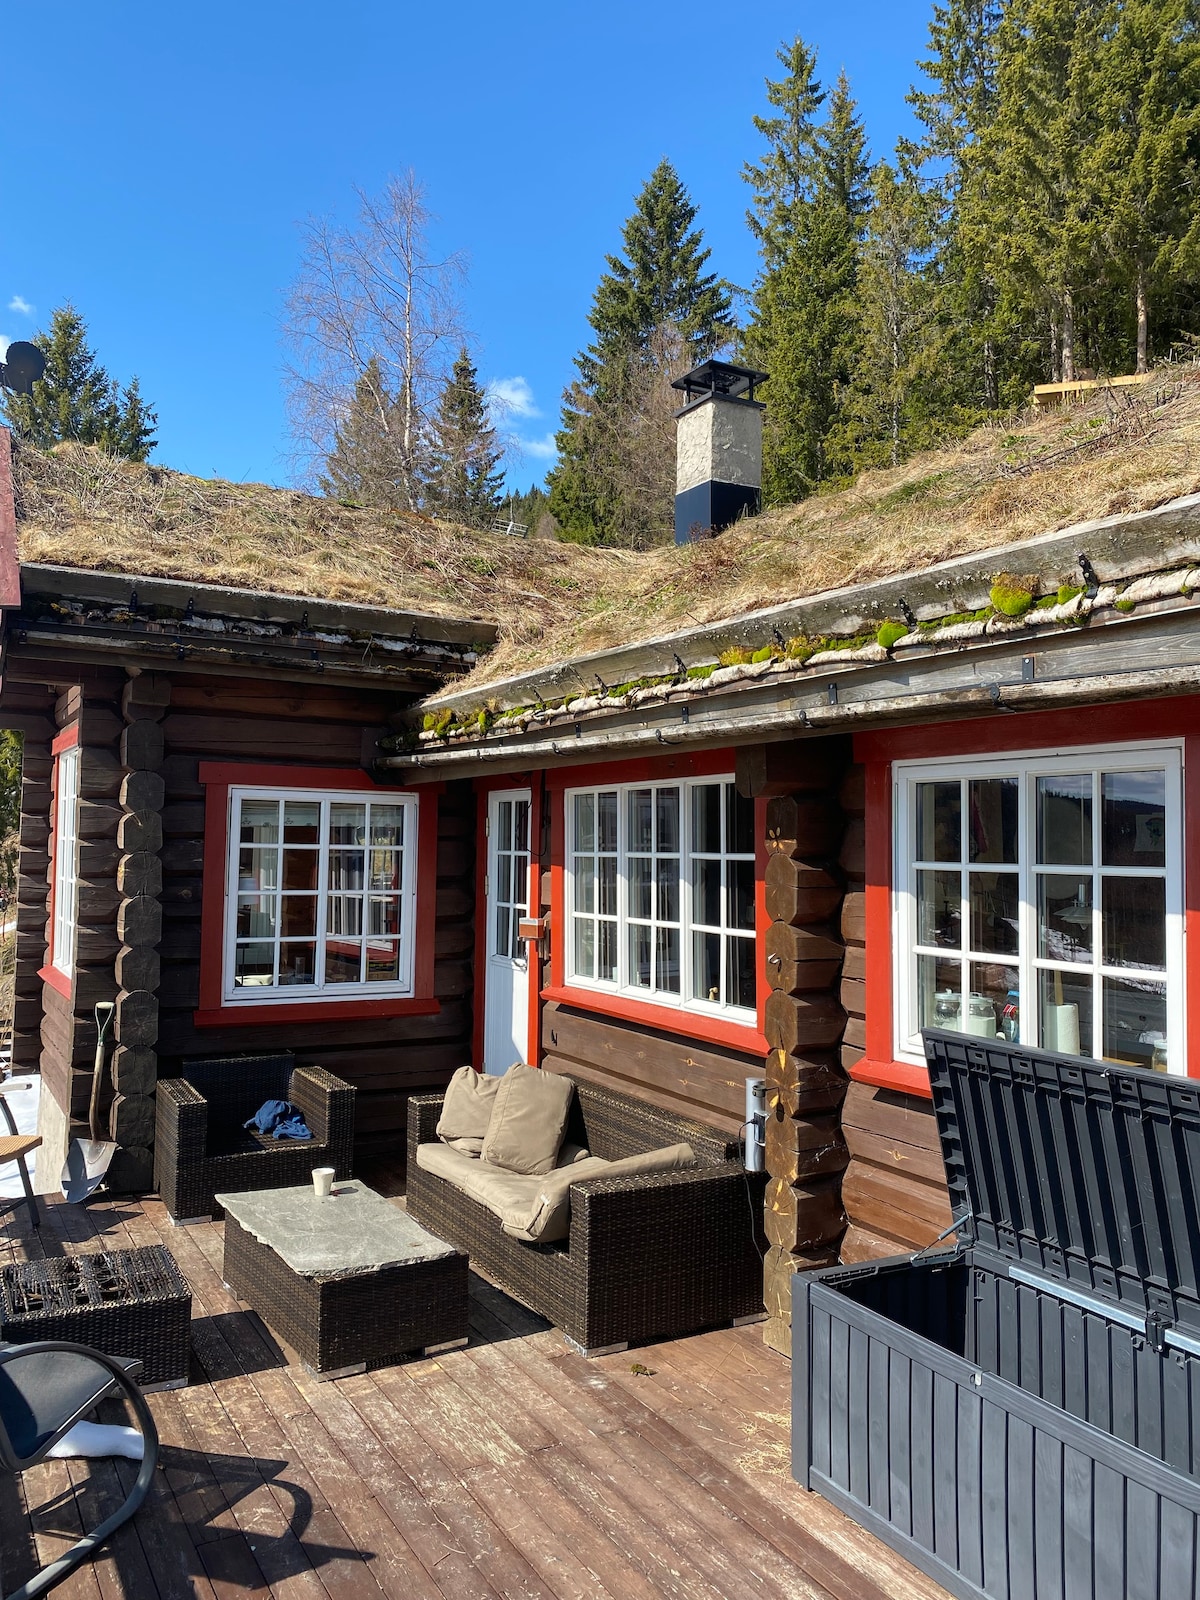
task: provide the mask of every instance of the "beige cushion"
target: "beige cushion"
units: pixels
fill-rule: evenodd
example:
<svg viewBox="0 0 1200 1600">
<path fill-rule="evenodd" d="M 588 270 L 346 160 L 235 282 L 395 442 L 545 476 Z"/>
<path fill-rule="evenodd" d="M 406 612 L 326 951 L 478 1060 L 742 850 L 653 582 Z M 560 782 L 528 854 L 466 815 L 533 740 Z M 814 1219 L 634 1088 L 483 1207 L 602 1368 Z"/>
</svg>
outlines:
<svg viewBox="0 0 1200 1600">
<path fill-rule="evenodd" d="M 517 1174 L 492 1166 L 473 1156 L 438 1143 L 428 1142 L 417 1146 L 417 1162 L 420 1167 L 448 1181 L 470 1198 L 500 1217 L 510 1213 L 529 1214 L 535 1202 L 541 1179 L 535 1176 Z"/>
<path fill-rule="evenodd" d="M 693 1167 L 697 1161 L 690 1145 L 684 1143 L 610 1162 L 597 1157 L 581 1160 L 569 1166 L 561 1166 L 540 1180 L 533 1209 L 523 1216 L 514 1210 L 501 1216 L 504 1233 L 526 1242 L 545 1244 L 568 1238 L 570 1226 L 570 1191 L 573 1184 L 593 1178 L 607 1178 Z"/>
<path fill-rule="evenodd" d="M 488 1130 L 500 1078 L 477 1072 L 470 1066 L 463 1066 L 454 1073 L 448 1085 L 436 1130 L 438 1138 L 448 1144 L 478 1155 Z"/>
<path fill-rule="evenodd" d="M 564 1143 L 559 1152 L 555 1165 L 555 1170 L 583 1161 L 591 1159 L 590 1152 L 587 1148 L 573 1143 Z"/>
<path fill-rule="evenodd" d="M 470 1138 L 464 1137 L 462 1138 L 445 1138 L 444 1143 L 449 1147 L 463 1152 L 474 1157 L 479 1157 L 482 1151 L 483 1137 Z"/>
<path fill-rule="evenodd" d="M 486 1132 L 481 1158 L 484 1162 L 522 1175 L 543 1175 L 553 1170 L 563 1141 L 574 1085 L 566 1078 L 517 1063 L 498 1082 L 491 1119 Z"/>
</svg>

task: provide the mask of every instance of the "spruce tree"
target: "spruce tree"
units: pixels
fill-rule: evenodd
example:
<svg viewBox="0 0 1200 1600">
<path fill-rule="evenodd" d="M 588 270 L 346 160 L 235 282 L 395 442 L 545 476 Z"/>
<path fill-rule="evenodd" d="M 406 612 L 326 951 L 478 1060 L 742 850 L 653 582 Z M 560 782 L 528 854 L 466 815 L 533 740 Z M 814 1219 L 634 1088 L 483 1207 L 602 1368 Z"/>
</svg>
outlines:
<svg viewBox="0 0 1200 1600">
<path fill-rule="evenodd" d="M 763 158 L 743 171 L 756 195 L 748 218 L 760 244 L 762 267 L 754 294 L 752 318 L 742 343 L 746 357 L 767 371 L 763 479 L 764 500 L 770 505 L 798 500 L 850 468 L 842 409 L 855 362 L 855 293 L 861 237 L 868 200 L 866 140 L 845 76 L 839 77 L 825 121 L 817 126 L 812 117 L 825 98 L 815 77 L 815 55 L 798 39 L 778 52 L 788 76 L 767 86 L 768 102 L 783 115 L 754 120 L 768 142 Z"/>
<path fill-rule="evenodd" d="M 389 391 L 377 358 L 371 357 L 358 381 L 352 397 L 335 424 L 332 450 L 326 459 L 319 483 L 323 493 L 353 505 L 387 509 L 410 509 L 403 449 L 403 422 L 396 399 Z"/>
<path fill-rule="evenodd" d="M 1122 320 L 1133 325 L 1133 365 L 1139 374 L 1149 367 L 1151 327 L 1157 300 L 1169 298 L 1197 273 L 1200 262 L 1200 213 L 1195 202 L 1200 176 L 1200 34 L 1195 0 L 1122 0 L 1098 49 L 1095 78 L 1098 129 L 1086 153 L 1089 188 L 1099 196 L 1108 271 L 1127 314 Z"/>
<path fill-rule="evenodd" d="M 426 507 L 442 516 L 465 525 L 480 527 L 490 523 L 499 510 L 503 473 L 496 470 L 503 455 L 488 417 L 486 397 L 478 381 L 477 371 L 463 347 L 442 390 L 431 429 L 430 471 L 426 491 Z"/>
<path fill-rule="evenodd" d="M 36 334 L 33 341 L 46 357 L 45 371 L 29 395 L 4 395 L 4 409 L 16 433 L 30 443 L 44 449 L 67 440 L 93 445 L 129 460 L 144 461 L 155 445 L 156 410 L 143 400 L 136 377 L 123 392 L 98 362 L 87 341 L 87 330 L 82 318 L 69 303 L 53 312 L 49 332 Z"/>
<path fill-rule="evenodd" d="M 930 267 L 936 202 L 922 187 L 910 166 L 879 162 L 872 175 L 872 199 L 857 286 L 856 307 L 857 332 L 856 357 L 845 425 L 856 466 L 897 465 L 910 454 L 933 443 L 938 433 L 940 336 L 936 314 L 935 279 Z"/>
<path fill-rule="evenodd" d="M 696 223 L 697 209 L 671 164 L 664 159 L 652 172 L 622 230 L 623 255 L 609 255 L 588 317 L 594 341 L 575 358 L 579 378 L 566 390 L 557 442 L 560 459 L 548 478 L 550 510 L 567 538 L 587 543 L 642 544 L 670 536 L 669 518 L 662 509 L 659 485 L 673 462 L 673 444 L 660 425 L 667 379 L 683 367 L 716 353 L 735 333 L 729 285 L 705 268 L 710 256 Z M 640 508 L 633 503 L 635 480 L 648 477 L 655 489 Z M 632 451 L 642 465 L 632 474 L 622 464 L 622 451 Z M 638 430 L 637 417 L 655 419 Z"/>
</svg>

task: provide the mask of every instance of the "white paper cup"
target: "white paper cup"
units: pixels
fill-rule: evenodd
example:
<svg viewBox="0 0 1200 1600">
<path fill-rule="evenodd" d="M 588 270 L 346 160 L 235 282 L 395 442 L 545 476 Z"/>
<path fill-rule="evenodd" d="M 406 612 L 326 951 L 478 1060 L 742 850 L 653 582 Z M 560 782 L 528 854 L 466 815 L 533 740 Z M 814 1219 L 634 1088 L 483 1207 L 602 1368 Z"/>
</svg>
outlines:
<svg viewBox="0 0 1200 1600">
<path fill-rule="evenodd" d="M 326 1198 L 330 1196 L 335 1173 L 335 1169 L 331 1167 L 320 1167 L 312 1170 L 312 1179 L 315 1193 L 318 1198 Z"/>
</svg>

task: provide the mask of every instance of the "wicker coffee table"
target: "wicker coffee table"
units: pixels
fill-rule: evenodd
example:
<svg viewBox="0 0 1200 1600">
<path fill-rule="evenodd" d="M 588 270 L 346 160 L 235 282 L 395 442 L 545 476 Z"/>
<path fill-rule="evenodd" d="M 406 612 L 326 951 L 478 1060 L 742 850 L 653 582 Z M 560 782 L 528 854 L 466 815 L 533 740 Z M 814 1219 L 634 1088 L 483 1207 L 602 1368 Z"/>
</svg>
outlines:
<svg viewBox="0 0 1200 1600">
<path fill-rule="evenodd" d="M 468 1328 L 468 1257 L 427 1231 L 401 1210 L 358 1181 L 337 1182 L 329 1198 L 319 1199 L 311 1186 L 216 1195 L 225 1212 L 224 1277 L 229 1288 L 290 1344 L 315 1376 L 326 1379 L 344 1376 L 418 1352 L 429 1354 L 466 1344 Z"/>
</svg>

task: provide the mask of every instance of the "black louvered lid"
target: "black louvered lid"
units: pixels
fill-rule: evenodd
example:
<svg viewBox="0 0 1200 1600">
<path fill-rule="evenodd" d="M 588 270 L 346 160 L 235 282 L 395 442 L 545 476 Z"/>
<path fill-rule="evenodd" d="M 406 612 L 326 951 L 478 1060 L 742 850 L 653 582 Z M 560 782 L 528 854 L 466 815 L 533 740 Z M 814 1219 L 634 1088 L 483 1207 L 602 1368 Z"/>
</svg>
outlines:
<svg viewBox="0 0 1200 1600">
<path fill-rule="evenodd" d="M 1200 1335 L 1200 1082 L 931 1029 L 923 1034 L 950 1192 L 960 1239 L 1139 1315 L 1149 1312 L 1193 1335 Z"/>
</svg>

